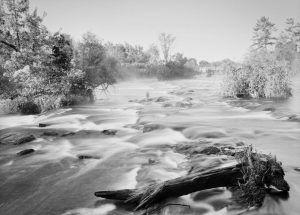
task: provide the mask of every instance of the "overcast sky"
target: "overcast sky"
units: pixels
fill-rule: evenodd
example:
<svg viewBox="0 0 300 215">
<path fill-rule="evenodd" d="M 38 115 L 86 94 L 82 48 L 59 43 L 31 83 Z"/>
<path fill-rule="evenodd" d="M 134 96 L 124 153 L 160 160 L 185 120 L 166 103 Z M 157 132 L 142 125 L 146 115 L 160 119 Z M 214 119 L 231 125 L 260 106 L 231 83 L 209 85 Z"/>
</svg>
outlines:
<svg viewBox="0 0 300 215">
<path fill-rule="evenodd" d="M 253 28 L 257 20 L 262 16 L 268 16 L 270 20 L 276 24 L 278 29 L 283 29 L 286 18 L 293 17 L 300 22 L 300 0 L 31 0 L 31 5 L 38 8 L 41 13 L 44 11 L 48 14 L 45 20 L 45 24 L 49 27 L 51 31 L 56 31 L 60 29 L 64 32 L 72 35 L 75 39 L 79 39 L 83 33 L 90 31 L 96 34 L 105 41 L 110 41 L 116 43 L 120 43 L 127 42 L 134 45 L 141 45 L 147 48 L 152 43 L 157 43 L 158 33 L 165 32 L 173 34 L 176 38 L 174 52 L 183 52 L 186 56 L 195 58 L 198 60 L 220 60 L 226 58 L 230 58 L 234 60 L 241 60 L 251 43 Z"/>
</svg>

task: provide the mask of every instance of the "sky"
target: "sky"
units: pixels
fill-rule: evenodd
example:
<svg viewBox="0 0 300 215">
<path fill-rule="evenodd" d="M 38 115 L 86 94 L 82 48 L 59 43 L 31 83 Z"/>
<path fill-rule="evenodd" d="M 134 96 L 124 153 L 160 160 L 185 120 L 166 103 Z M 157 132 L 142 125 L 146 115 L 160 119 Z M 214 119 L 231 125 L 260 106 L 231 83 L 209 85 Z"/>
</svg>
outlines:
<svg viewBox="0 0 300 215">
<path fill-rule="evenodd" d="M 31 6 L 38 9 L 40 13 L 47 12 L 44 23 L 52 32 L 60 30 L 73 36 L 73 38 L 79 40 L 85 32 L 90 31 L 96 34 L 105 42 L 110 41 L 114 43 L 122 43 L 127 42 L 133 45 L 141 45 L 146 49 L 153 43 L 158 44 L 158 35 L 163 32 L 170 33 L 176 37 L 172 53 L 181 52 L 186 56 L 201 60 L 215 61 L 227 58 L 238 61 L 242 60 L 251 44 L 251 40 L 255 23 L 262 16 L 266 16 L 276 25 L 279 33 L 285 27 L 284 24 L 287 18 L 294 18 L 300 22 L 300 0 L 31 0 Z"/>
</svg>

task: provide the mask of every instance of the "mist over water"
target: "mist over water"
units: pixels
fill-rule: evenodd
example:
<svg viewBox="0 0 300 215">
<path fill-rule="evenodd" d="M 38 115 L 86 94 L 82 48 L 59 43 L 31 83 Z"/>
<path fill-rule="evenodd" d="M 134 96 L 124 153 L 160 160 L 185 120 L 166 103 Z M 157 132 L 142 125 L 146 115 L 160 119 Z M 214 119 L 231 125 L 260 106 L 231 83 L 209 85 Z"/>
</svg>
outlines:
<svg viewBox="0 0 300 215">
<path fill-rule="evenodd" d="M 61 133 L 79 132 L 75 135 L 63 136 L 44 136 L 33 141 L 19 146 L 0 145 L 0 214 L 15 215 L 36 214 L 91 215 L 138 214 L 115 202 L 95 197 L 93 193 L 99 190 L 110 190 L 141 187 L 152 182 L 158 182 L 178 177 L 187 174 L 188 161 L 183 155 L 173 151 L 171 146 L 196 141 L 209 145 L 217 144 L 224 146 L 241 142 L 252 145 L 260 151 L 274 154 L 283 164 L 291 190 L 287 197 L 267 196 L 261 209 L 247 211 L 234 209 L 230 206 L 231 194 L 227 189 L 221 188 L 198 192 L 173 200 L 172 203 L 181 203 L 191 207 L 170 206 L 165 208 L 161 214 L 215 214 L 297 214 L 300 209 L 300 172 L 295 169 L 300 167 L 300 124 L 299 120 L 300 110 L 300 76 L 294 79 L 293 96 L 287 100 L 260 100 L 226 99 L 221 96 L 219 88 L 222 77 L 215 76 L 211 77 L 200 77 L 190 80 L 163 81 L 141 80 L 122 82 L 109 89 L 107 94 L 99 94 L 95 104 L 78 106 L 59 110 L 36 116 L 0 115 L 0 129 L 10 128 L 17 125 L 20 130 L 41 131 L 53 130 Z M 198 165 L 208 168 L 224 166 L 233 161 L 223 159 L 218 156 L 210 156 L 199 160 Z M 36 149 L 34 153 L 22 157 L 16 156 L 17 152 L 29 148 Z M 100 132 L 106 129 L 117 129 L 116 135 L 106 135 Z M 92 159 L 77 159 L 81 155 L 90 155 Z M 38 128 L 39 123 L 50 124 L 44 128 Z"/>
</svg>

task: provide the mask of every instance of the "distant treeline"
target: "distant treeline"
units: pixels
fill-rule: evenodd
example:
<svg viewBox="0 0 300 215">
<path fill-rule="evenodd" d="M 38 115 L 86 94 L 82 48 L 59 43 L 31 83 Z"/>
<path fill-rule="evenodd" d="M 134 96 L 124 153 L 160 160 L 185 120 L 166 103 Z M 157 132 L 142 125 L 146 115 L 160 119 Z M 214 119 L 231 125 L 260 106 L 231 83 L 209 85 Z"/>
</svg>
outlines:
<svg viewBox="0 0 300 215">
<path fill-rule="evenodd" d="M 40 16 L 36 10 L 30 10 L 29 0 L 0 0 L 0 98 L 3 108 L 10 112 L 37 113 L 65 105 L 71 105 L 83 102 L 93 101 L 93 91 L 97 88 L 104 90 L 118 80 L 133 77 L 156 77 L 160 79 L 187 78 L 193 77 L 198 71 L 197 62 L 193 59 L 189 59 L 180 54 L 170 55 L 175 39 L 172 35 L 163 33 L 159 37 L 160 51 L 157 45 L 152 45 L 147 51 L 140 46 L 133 46 L 129 44 L 120 44 L 104 43 L 95 35 L 91 33 L 85 33 L 80 41 L 73 41 L 71 36 L 61 32 L 51 33 L 43 23 L 44 15 Z"/>
</svg>

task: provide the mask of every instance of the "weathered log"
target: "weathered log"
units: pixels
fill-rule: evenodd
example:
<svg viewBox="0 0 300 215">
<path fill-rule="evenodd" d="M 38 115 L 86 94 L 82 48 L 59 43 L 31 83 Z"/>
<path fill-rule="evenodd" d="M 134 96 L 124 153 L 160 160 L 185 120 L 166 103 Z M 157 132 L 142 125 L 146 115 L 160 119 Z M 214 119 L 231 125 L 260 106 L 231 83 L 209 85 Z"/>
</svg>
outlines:
<svg viewBox="0 0 300 215">
<path fill-rule="evenodd" d="M 129 189 L 113 191 L 101 191 L 95 192 L 95 196 L 99 197 L 116 200 L 120 200 L 137 205 L 136 210 L 141 209 L 147 208 L 166 199 L 173 197 L 177 197 L 201 190 L 213 188 L 218 187 L 222 187 L 233 186 L 237 183 L 237 179 L 241 176 L 239 165 L 235 165 L 229 167 L 202 172 L 196 173 L 166 181 L 161 183 L 149 185 L 148 187 L 140 189 Z"/>
<path fill-rule="evenodd" d="M 115 200 L 120 200 L 136 206 L 135 210 L 146 209 L 151 207 L 167 199 L 189 194 L 197 191 L 219 187 L 234 187 L 241 190 L 242 197 L 246 199 L 246 203 L 250 205 L 260 205 L 264 198 L 266 191 L 270 187 L 274 187 L 278 190 L 285 192 L 289 191 L 289 185 L 284 179 L 284 172 L 281 166 L 281 163 L 271 156 L 252 153 L 252 147 L 249 147 L 237 157 L 240 163 L 228 167 L 192 173 L 188 175 L 169 180 L 164 182 L 151 184 L 145 187 L 137 189 L 128 189 L 112 191 L 101 191 L 95 192 L 95 196 Z"/>
</svg>

